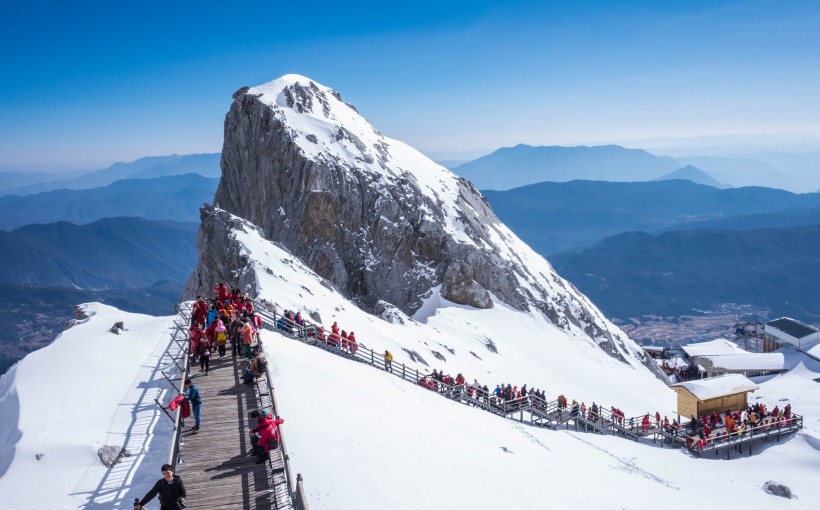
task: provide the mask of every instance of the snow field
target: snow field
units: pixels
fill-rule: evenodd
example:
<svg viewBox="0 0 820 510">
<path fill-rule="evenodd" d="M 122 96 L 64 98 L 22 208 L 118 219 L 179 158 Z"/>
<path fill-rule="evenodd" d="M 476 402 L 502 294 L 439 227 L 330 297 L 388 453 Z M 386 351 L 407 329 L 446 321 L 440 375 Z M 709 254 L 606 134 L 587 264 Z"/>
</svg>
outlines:
<svg viewBox="0 0 820 510">
<path fill-rule="evenodd" d="M 303 474 L 311 509 L 416 509 L 433 507 L 483 509 L 522 508 L 691 508 L 693 502 L 747 508 L 816 508 L 820 501 L 820 491 L 817 487 L 818 459 L 817 450 L 806 446 L 804 434 L 751 456 L 729 460 L 698 459 L 678 449 L 660 448 L 619 438 L 564 430 L 552 431 L 523 425 L 454 402 L 388 374 L 270 332 L 263 332 L 263 340 L 270 349 L 272 375 L 284 423 L 283 430 L 294 470 Z M 799 498 L 790 501 L 765 494 L 761 485 L 772 478 L 789 485 Z"/>
<path fill-rule="evenodd" d="M 0 380 L 0 415 L 2 419 L 0 458 L 9 462 L 7 471 L 0 462 L 0 493 L 4 494 L 4 509 L 35 508 L 54 509 L 79 508 L 131 508 L 128 498 L 141 497 L 159 477 L 161 464 L 167 462 L 172 425 L 153 401 L 167 393 L 169 386 L 156 369 L 171 363 L 160 361 L 170 342 L 169 328 L 172 318 L 127 313 L 99 303 L 90 303 L 83 306 L 89 318 L 62 333 L 51 345 L 27 355 Z M 124 446 L 134 454 L 110 469 L 103 467 L 96 452 L 104 445 Z M 120 335 L 109 333 L 109 327 L 122 320 L 128 330 Z"/>
</svg>

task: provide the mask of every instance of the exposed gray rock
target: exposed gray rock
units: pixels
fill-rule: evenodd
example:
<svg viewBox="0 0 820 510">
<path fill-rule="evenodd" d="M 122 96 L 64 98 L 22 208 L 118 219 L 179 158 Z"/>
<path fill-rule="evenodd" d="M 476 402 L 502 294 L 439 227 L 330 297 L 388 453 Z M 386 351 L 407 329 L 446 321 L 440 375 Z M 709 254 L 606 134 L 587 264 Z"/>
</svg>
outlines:
<svg viewBox="0 0 820 510">
<path fill-rule="evenodd" d="M 623 342 L 613 336 L 616 331 L 578 291 L 559 277 L 544 262 L 535 273 L 516 250 L 512 234 L 501 224 L 482 195 L 467 181 L 448 174 L 442 185 L 455 194 L 455 204 L 446 203 L 431 189 L 437 183 L 419 182 L 411 169 L 398 168 L 391 157 L 391 139 L 336 122 L 339 110 L 350 108 L 337 93 L 306 79 L 286 85 L 272 105 L 256 89 L 240 88 L 225 119 L 221 180 L 214 199 L 217 209 L 206 205 L 201 211 L 202 224 L 197 240 L 201 260 L 185 287 L 185 300 L 209 292 L 221 280 L 254 295 L 258 286 L 246 259 L 231 238 L 230 228 L 248 228 L 219 210 L 226 211 L 255 225 L 263 237 L 286 249 L 361 308 L 392 322 L 402 317 L 386 310 L 389 302 L 406 316 L 413 316 L 433 288 L 439 287 L 442 298 L 457 303 L 485 309 L 493 306 L 493 296 L 519 311 L 537 309 L 560 328 L 584 332 L 607 352 L 623 361 Z M 287 123 L 291 113 L 321 115 L 334 125 L 328 142 Z M 321 150 L 327 145 L 344 146 L 350 155 L 343 157 Z M 309 157 L 301 145 L 305 139 L 320 152 Z M 456 239 L 453 224 L 471 241 Z"/>
<path fill-rule="evenodd" d="M 89 316 L 85 313 L 85 309 L 80 305 L 75 305 L 73 308 L 74 318 L 66 322 L 65 328 L 66 330 L 78 324 L 81 324 L 85 322 L 89 319 Z"/>
<path fill-rule="evenodd" d="M 214 286 L 223 281 L 230 286 L 240 288 L 242 292 L 255 296 L 257 293 L 258 283 L 247 256 L 241 253 L 239 244 L 235 240 L 234 231 L 244 231 L 249 227 L 247 223 L 235 219 L 225 212 L 206 205 L 201 210 L 201 225 L 197 235 L 197 246 L 200 256 L 198 266 L 187 282 L 183 294 L 183 300 L 192 299 L 199 295 L 210 295 Z"/>
<path fill-rule="evenodd" d="M 429 366 L 427 362 L 414 350 L 411 350 L 406 348 L 402 348 L 410 357 L 413 362 L 416 362 L 421 363 L 426 366 Z"/>
<path fill-rule="evenodd" d="M 793 499 L 793 494 L 789 487 L 785 485 L 775 481 L 767 481 L 764 485 L 764 490 L 769 494 L 786 498 L 787 499 Z"/>
<path fill-rule="evenodd" d="M 118 335 L 125 331 L 127 331 L 124 326 L 124 322 L 120 321 L 118 322 L 117 322 L 111 327 L 109 331 L 112 333 L 118 334 Z"/>
<path fill-rule="evenodd" d="M 35 456 L 36 460 L 40 461 L 41 460 L 44 458 L 45 454 L 41 453 L 37 453 Z"/>
<path fill-rule="evenodd" d="M 118 446 L 107 445 L 102 447 L 98 450 L 98 456 L 103 464 L 107 467 L 110 467 L 118 463 L 123 456 L 130 456 L 129 452 L 122 447 Z"/>
<path fill-rule="evenodd" d="M 435 358 L 440 360 L 441 361 L 446 362 L 446 358 L 440 353 L 436 351 L 431 351 L 433 355 Z"/>
</svg>

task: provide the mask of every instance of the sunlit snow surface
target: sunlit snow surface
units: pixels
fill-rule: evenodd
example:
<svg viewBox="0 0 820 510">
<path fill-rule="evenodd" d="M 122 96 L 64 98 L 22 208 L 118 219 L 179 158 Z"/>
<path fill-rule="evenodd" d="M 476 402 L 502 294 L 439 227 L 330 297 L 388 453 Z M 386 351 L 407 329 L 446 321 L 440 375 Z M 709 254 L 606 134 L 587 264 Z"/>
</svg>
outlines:
<svg viewBox="0 0 820 510">
<path fill-rule="evenodd" d="M 779 446 L 764 449 L 757 443 L 755 456 L 731 459 L 695 458 L 680 450 L 635 443 L 619 438 L 566 431 L 540 430 L 463 406 L 362 364 L 352 362 L 266 331 L 263 337 L 269 343 L 276 388 L 294 469 L 304 475 L 312 509 L 453 508 L 579 508 L 591 505 L 603 508 L 691 508 L 693 500 L 718 505 L 727 498 L 742 507 L 815 508 L 820 502 L 816 478 L 820 471 L 820 392 L 813 378 L 820 377 L 820 362 L 789 352 L 787 366 L 797 366 L 791 373 L 765 381 L 751 399 L 759 398 L 770 407 L 788 397 L 796 412 L 806 415 L 806 430 Z M 434 299 L 429 305 L 438 307 L 424 325 L 405 318 L 406 326 L 389 324 L 362 312 L 320 283 L 308 268 L 250 230 L 238 234 L 262 284 L 261 295 L 283 308 L 319 313 L 325 326 L 335 321 L 377 352 L 390 348 L 399 364 L 423 371 L 436 368 L 474 378 L 491 387 L 500 382 L 543 388 L 549 397 L 564 393 L 570 398 L 623 408 L 628 416 L 650 411 L 674 416 L 675 396 L 645 370 L 633 369 L 547 323 L 536 314 L 523 314 L 498 303 L 492 310 L 476 310 Z M 787 501 L 763 493 L 762 484 L 771 478 L 788 484 L 800 499 Z M 418 351 L 431 367 L 412 363 L 402 347 Z M 499 353 L 490 353 L 482 341 L 492 337 Z M 431 349 L 445 355 L 446 363 L 432 357 Z"/>
<path fill-rule="evenodd" d="M 820 377 L 820 363 L 792 352 L 786 355 L 790 373 L 758 382 L 762 388 L 752 395 L 771 406 L 787 397 L 797 412 L 806 416 L 806 430 L 779 445 L 764 449 L 757 445 L 755 456 L 731 459 L 693 458 L 688 453 L 608 436 L 537 429 L 461 405 L 360 363 L 352 362 L 271 332 L 264 332 L 293 469 L 303 474 L 311 509 L 418 509 L 433 506 L 457 509 L 564 508 L 691 508 L 694 501 L 718 506 L 728 499 L 739 508 L 818 508 L 820 493 L 816 480 L 820 469 L 820 396 L 814 378 Z M 167 458 L 171 426 L 153 403 L 154 395 L 169 400 L 157 379 L 161 353 L 170 343 L 171 318 L 149 318 L 93 303 L 86 308 L 96 316 L 64 333 L 52 345 L 28 356 L 0 381 L 1 458 L 14 457 L 0 482 L 5 508 L 130 508 L 129 500 L 142 496 L 159 476 L 158 467 Z M 401 347 L 416 350 L 434 367 L 491 385 L 502 382 L 544 388 L 550 397 L 562 392 L 571 398 L 621 407 L 629 415 L 657 409 L 671 415 L 674 405 L 673 393 L 645 372 L 616 361 L 588 343 L 569 336 L 537 317 L 497 305 L 493 310 L 475 310 L 438 301 L 439 309 L 423 324 L 404 317 L 404 327 L 365 314 L 328 287 L 290 255 L 249 231 L 237 233 L 262 283 L 261 294 L 280 307 L 319 312 L 326 326 L 336 320 L 370 347 L 395 353 L 397 367 L 428 368 L 411 362 Z M 95 456 L 100 445 L 126 442 L 138 454 L 108 471 Z M 764 494 L 762 484 L 772 478 L 789 485 L 799 499 L 788 501 Z M 119 337 L 108 332 L 109 326 L 122 319 L 130 330 Z M 492 337 L 499 353 L 488 352 L 482 339 Z M 430 350 L 441 352 L 448 361 L 435 360 Z M 31 506 L 32 493 L 39 497 L 37 506 Z"/>
<path fill-rule="evenodd" d="M 154 403 L 154 397 L 165 401 L 170 387 L 158 370 L 170 370 L 170 361 L 165 354 L 171 342 L 172 317 L 154 317 L 124 312 L 96 302 L 84 305 L 88 320 L 64 332 L 49 346 L 29 354 L 0 379 L 0 505 L 5 510 L 86 508 L 91 509 L 130 508 L 134 497 L 142 497 L 161 475 L 160 466 L 168 460 L 172 423 Z M 97 455 L 97 450 L 104 445 L 125 446 L 132 454 L 110 469 L 104 468 Z M 128 331 L 118 335 L 109 332 L 109 327 L 122 320 Z"/>
</svg>

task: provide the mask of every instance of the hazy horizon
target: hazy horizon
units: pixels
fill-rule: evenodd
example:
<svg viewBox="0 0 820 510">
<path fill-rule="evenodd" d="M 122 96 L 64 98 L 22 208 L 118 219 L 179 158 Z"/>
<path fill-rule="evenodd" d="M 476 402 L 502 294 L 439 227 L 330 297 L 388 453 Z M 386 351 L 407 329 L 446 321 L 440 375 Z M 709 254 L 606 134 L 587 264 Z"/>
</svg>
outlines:
<svg viewBox="0 0 820 510">
<path fill-rule="evenodd" d="M 664 3 L 641 0 L 601 3 L 476 0 L 389 5 L 368 1 L 345 5 L 317 0 L 311 4 L 310 16 L 284 16 L 275 4 L 252 3 L 239 10 L 226 9 L 218 2 L 161 5 L 47 2 L 35 9 L 25 4 L 9 4 L 0 20 L 0 37 L 8 51 L 0 72 L 0 166 L 98 168 L 115 161 L 131 161 L 147 155 L 220 152 L 224 119 L 233 93 L 242 86 L 263 84 L 287 73 L 300 73 L 336 89 L 385 135 L 405 141 L 437 159 L 471 159 L 461 156 L 513 145 L 600 145 L 626 141 L 769 133 L 794 133 L 820 139 L 820 64 L 820 4 L 805 0 L 790 2 L 787 9 L 774 0 Z"/>
</svg>

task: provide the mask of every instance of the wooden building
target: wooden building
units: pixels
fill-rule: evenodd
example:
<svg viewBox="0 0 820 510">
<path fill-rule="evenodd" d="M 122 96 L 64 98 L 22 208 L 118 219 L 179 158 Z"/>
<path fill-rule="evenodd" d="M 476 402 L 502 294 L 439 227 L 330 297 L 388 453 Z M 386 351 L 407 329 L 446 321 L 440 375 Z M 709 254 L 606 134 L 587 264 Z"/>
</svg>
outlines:
<svg viewBox="0 0 820 510">
<path fill-rule="evenodd" d="M 677 413 L 682 417 L 687 418 L 694 416 L 700 416 L 715 411 L 722 413 L 728 410 L 736 410 L 745 409 L 748 405 L 747 394 L 759 388 L 756 384 L 743 375 L 737 374 L 731 374 L 722 376 L 679 383 L 670 386 L 678 395 Z"/>
</svg>

